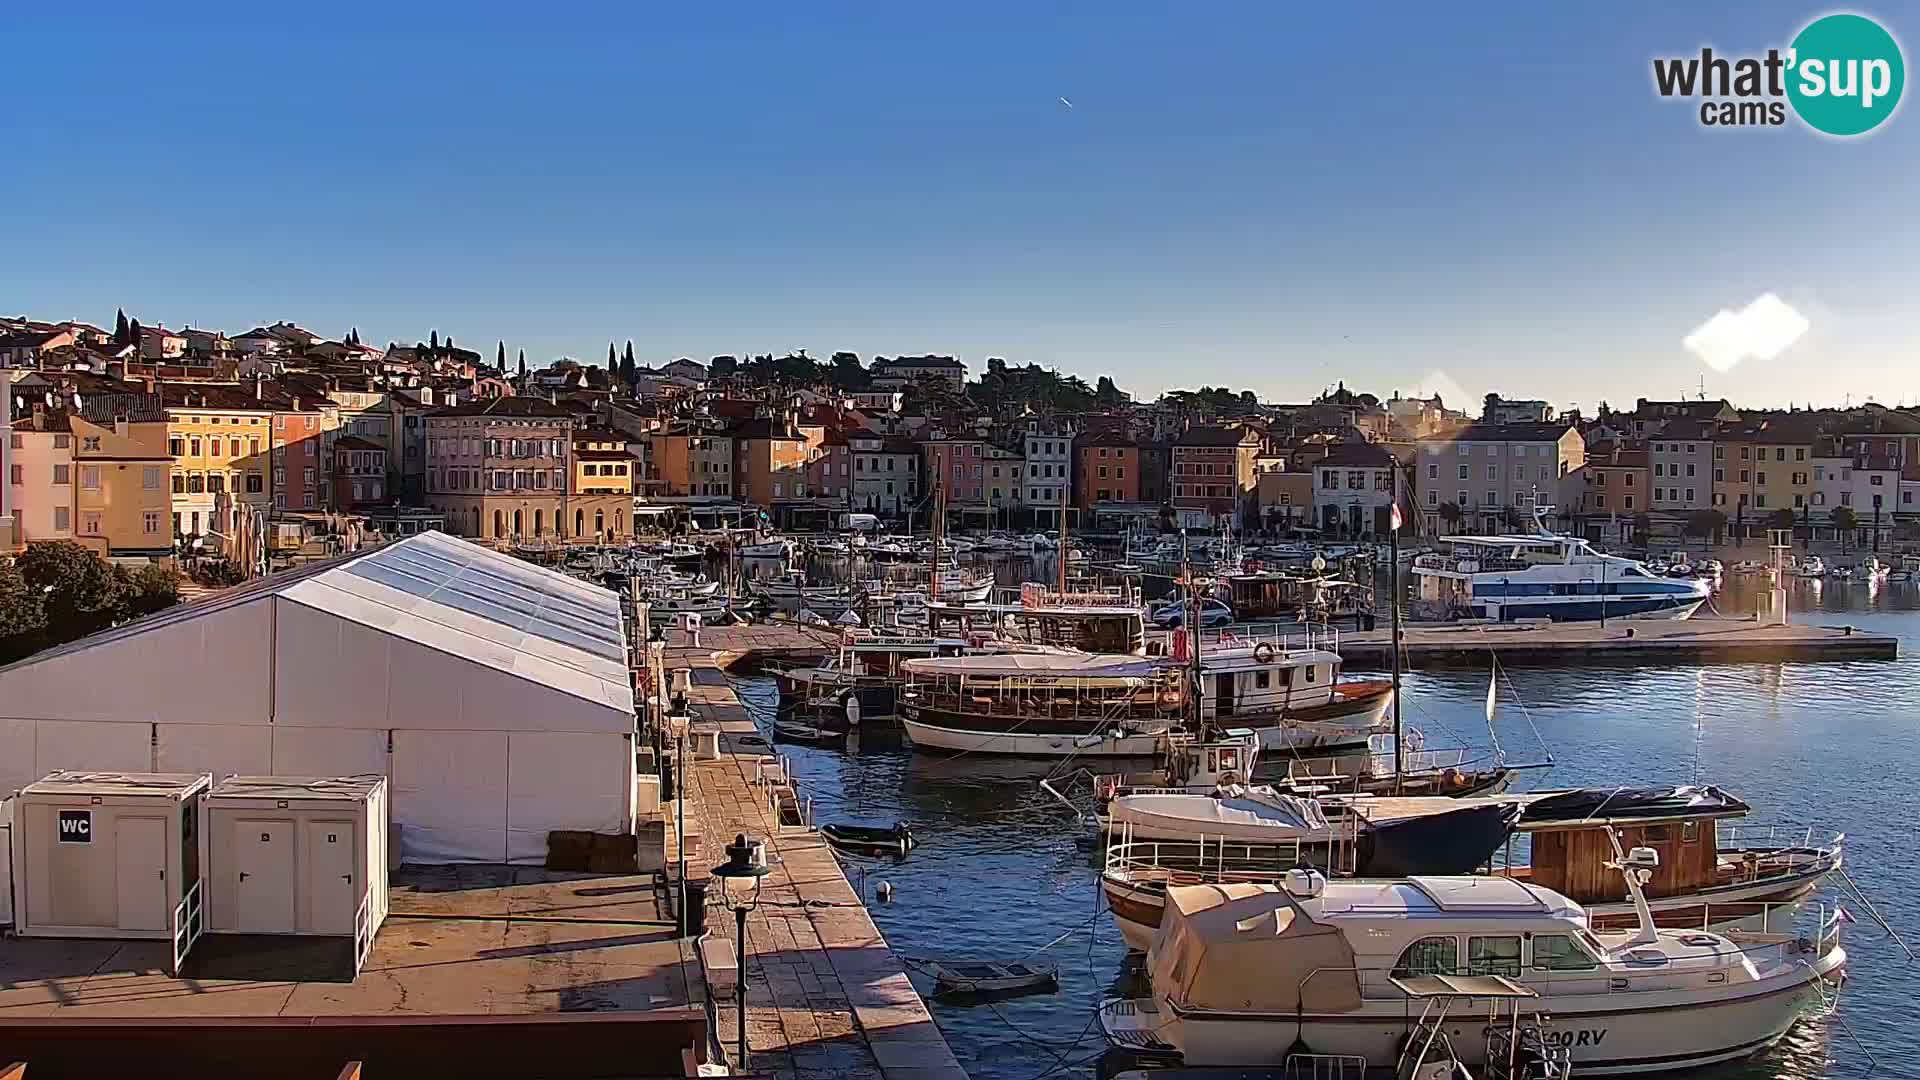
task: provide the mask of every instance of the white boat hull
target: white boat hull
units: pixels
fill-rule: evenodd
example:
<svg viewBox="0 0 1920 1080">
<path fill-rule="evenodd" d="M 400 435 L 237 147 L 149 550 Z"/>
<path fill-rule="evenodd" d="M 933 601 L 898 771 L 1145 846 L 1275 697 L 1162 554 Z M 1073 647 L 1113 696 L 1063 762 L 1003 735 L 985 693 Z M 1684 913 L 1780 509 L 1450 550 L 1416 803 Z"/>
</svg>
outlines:
<svg viewBox="0 0 1920 1080">
<path fill-rule="evenodd" d="M 1078 736 L 1058 733 L 982 732 L 942 727 L 903 717 L 902 723 L 908 737 L 916 747 L 951 753 L 984 754 L 1036 757 L 1147 757 L 1155 754 L 1162 733 L 1088 736 Z"/>
<path fill-rule="evenodd" d="M 1553 1043 L 1568 1048 L 1578 1076 L 1623 1075 L 1674 1071 L 1744 1058 L 1775 1044 L 1817 998 L 1810 966 L 1753 986 L 1749 993 L 1731 1001 L 1722 993 L 1695 991 L 1635 994 L 1631 1011 L 1610 1003 L 1603 984 L 1595 994 L 1544 996 L 1543 1009 L 1553 1018 L 1547 1032 Z M 1369 1000 L 1355 1014 L 1283 1020 L 1275 1018 L 1175 1019 L 1166 1031 L 1188 1066 L 1258 1065 L 1275 1063 L 1278 1049 L 1291 1046 L 1297 1039 L 1316 1053 L 1363 1056 L 1373 1064 L 1391 1064 L 1412 1023 L 1405 1001 Z M 1473 1038 L 1454 1042 L 1468 1066 L 1483 1065 L 1484 1045 Z"/>
</svg>

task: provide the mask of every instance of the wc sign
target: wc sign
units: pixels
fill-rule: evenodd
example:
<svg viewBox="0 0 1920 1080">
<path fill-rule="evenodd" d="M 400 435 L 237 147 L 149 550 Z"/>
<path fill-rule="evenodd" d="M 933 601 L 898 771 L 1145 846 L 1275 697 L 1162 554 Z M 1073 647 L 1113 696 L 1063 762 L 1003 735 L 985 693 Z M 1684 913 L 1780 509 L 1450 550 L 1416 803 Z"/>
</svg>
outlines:
<svg viewBox="0 0 1920 1080">
<path fill-rule="evenodd" d="M 91 810 L 59 810 L 57 823 L 58 841 L 62 843 L 78 843 L 85 844 L 91 842 L 93 817 Z"/>
</svg>

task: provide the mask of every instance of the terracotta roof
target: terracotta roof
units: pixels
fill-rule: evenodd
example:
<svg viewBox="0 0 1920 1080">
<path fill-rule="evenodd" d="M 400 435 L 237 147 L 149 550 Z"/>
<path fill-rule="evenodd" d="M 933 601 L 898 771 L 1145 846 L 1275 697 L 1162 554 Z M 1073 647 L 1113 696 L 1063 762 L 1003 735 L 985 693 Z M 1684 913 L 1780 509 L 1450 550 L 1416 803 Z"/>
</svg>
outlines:
<svg viewBox="0 0 1920 1080">
<path fill-rule="evenodd" d="M 385 452 L 386 447 L 372 441 L 356 435 L 346 435 L 335 439 L 334 446 L 336 450 L 347 449 L 347 450 L 378 451 Z"/>
<path fill-rule="evenodd" d="M 1235 447 L 1252 440 L 1257 441 L 1258 436 L 1244 428 L 1212 426 L 1197 426 L 1183 433 L 1173 444 L 1179 447 Z"/>
<path fill-rule="evenodd" d="M 536 417 L 562 419 L 572 419 L 575 413 L 567 407 L 554 404 L 543 398 L 527 396 L 512 396 L 476 400 L 439 409 L 430 414 L 437 417 L 490 416 L 507 418 L 518 417 Z"/>
<path fill-rule="evenodd" d="M 1558 423 L 1518 423 L 1504 424 L 1472 423 L 1463 428 L 1422 441 L 1475 442 L 1557 442 L 1569 430 L 1570 425 Z"/>
</svg>

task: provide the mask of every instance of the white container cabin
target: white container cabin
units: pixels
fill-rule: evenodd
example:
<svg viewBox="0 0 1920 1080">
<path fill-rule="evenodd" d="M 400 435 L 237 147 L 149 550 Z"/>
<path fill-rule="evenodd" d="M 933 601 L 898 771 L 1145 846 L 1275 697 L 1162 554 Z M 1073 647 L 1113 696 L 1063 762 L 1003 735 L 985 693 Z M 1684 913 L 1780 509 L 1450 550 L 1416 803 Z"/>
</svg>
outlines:
<svg viewBox="0 0 1920 1080">
<path fill-rule="evenodd" d="M 13 798 L 12 871 L 15 895 L 14 932 L 22 936 L 154 940 L 172 940 L 174 970 L 200 934 L 203 887 L 199 813 L 212 779 L 209 774 L 57 771 L 19 790 Z"/>
<path fill-rule="evenodd" d="M 208 871 L 207 928 L 211 933 L 318 936 L 352 939 L 353 970 L 357 973 L 388 910 L 388 788 L 386 778 L 372 775 L 340 778 L 230 777 L 213 786 L 206 798 L 202 857 Z"/>
</svg>

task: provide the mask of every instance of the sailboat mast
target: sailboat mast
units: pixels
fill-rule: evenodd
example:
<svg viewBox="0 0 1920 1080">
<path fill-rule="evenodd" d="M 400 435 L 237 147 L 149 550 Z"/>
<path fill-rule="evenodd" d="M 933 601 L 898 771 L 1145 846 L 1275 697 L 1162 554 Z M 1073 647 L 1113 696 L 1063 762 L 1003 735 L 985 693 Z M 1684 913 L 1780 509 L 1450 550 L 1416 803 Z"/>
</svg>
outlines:
<svg viewBox="0 0 1920 1080">
<path fill-rule="evenodd" d="M 1060 489 L 1059 510 L 1059 534 L 1060 538 L 1057 553 L 1059 566 L 1058 571 L 1058 591 L 1063 596 L 1067 593 L 1068 571 L 1068 527 L 1067 522 L 1068 500 L 1068 485 L 1063 483 Z"/>
<path fill-rule="evenodd" d="M 935 477 L 934 517 L 930 530 L 931 540 L 931 566 L 929 572 L 929 601 L 937 601 L 939 597 L 941 550 L 945 519 L 945 491 L 943 469 Z M 945 455 L 940 456 L 944 465 Z"/>
<path fill-rule="evenodd" d="M 1201 696 L 1203 692 L 1199 626 L 1200 604 L 1192 567 L 1190 547 L 1184 528 L 1181 534 L 1183 582 L 1187 591 L 1187 615 L 1183 622 L 1183 629 L 1188 635 L 1191 664 L 1189 675 L 1195 734 L 1204 741 L 1207 737 Z"/>
<path fill-rule="evenodd" d="M 1392 609 L 1391 618 L 1393 735 L 1394 739 L 1394 789 L 1397 794 L 1401 792 L 1403 784 L 1403 762 L 1402 753 L 1403 733 L 1401 695 L 1402 673 L 1401 642 L 1402 629 L 1400 584 L 1398 569 L 1398 533 L 1401 522 L 1400 501 L 1400 466 L 1396 457 L 1393 465 L 1392 504 L 1389 523 L 1390 579 Z"/>
</svg>

